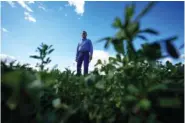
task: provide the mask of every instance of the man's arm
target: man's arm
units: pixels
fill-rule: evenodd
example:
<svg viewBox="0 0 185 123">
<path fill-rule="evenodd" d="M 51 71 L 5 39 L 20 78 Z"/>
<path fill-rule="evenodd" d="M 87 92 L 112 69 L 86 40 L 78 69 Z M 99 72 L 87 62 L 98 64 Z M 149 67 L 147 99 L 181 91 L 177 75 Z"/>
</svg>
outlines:
<svg viewBox="0 0 185 123">
<path fill-rule="evenodd" d="M 76 60 L 77 62 L 77 58 L 79 53 L 79 44 L 78 42 L 76 53 Z"/>
<path fill-rule="evenodd" d="M 93 46 L 91 40 L 89 40 L 90 48 L 90 61 L 92 59 L 93 53 Z"/>
</svg>

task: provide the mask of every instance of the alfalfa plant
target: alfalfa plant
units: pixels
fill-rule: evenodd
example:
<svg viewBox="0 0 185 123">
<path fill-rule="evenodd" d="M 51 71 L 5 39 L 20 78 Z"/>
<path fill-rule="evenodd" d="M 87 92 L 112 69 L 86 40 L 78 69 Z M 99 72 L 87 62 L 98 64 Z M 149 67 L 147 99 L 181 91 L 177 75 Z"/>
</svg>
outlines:
<svg viewBox="0 0 185 123">
<path fill-rule="evenodd" d="M 46 65 L 50 63 L 51 61 L 50 57 L 46 57 L 51 54 L 54 50 L 52 47 L 54 45 L 49 45 L 49 46 L 46 44 L 42 43 L 39 48 L 38 46 L 36 52 L 40 53 L 37 55 L 32 55 L 29 57 L 36 59 L 40 61 L 40 63 L 37 63 L 36 67 L 39 67 L 41 72 L 42 70 L 43 72 L 45 65 Z"/>
</svg>

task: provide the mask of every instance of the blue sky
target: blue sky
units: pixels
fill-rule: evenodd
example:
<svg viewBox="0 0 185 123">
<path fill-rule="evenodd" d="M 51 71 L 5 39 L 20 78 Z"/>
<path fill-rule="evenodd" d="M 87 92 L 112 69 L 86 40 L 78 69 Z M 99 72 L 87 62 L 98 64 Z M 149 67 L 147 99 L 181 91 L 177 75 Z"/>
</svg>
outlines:
<svg viewBox="0 0 185 123">
<path fill-rule="evenodd" d="M 15 57 L 17 59 L 29 63 L 34 64 L 37 62 L 29 57 L 29 55 L 34 54 L 37 46 L 38 46 L 43 42 L 48 44 L 52 44 L 55 49 L 51 56 L 52 61 L 51 65 L 58 64 L 61 69 L 65 67 L 70 66 L 73 62 L 75 58 L 76 50 L 77 43 L 81 40 L 81 32 L 85 29 L 88 33 L 88 38 L 95 42 L 100 39 L 107 36 L 112 36 L 116 33 L 115 29 L 110 26 L 117 15 L 123 19 L 125 5 L 131 2 L 81 2 L 63 2 L 65 1 L 57 2 L 35 2 L 1 2 L 1 20 L 2 18 L 1 27 L 2 33 L 1 50 L 1 54 L 4 54 Z M 144 28 L 150 27 L 155 29 L 160 32 L 160 36 L 146 36 L 152 41 L 157 40 L 163 38 L 167 38 L 167 37 L 176 35 L 180 38 L 174 43 L 178 48 L 184 41 L 184 2 L 158 2 L 148 15 L 142 19 L 141 23 L 141 27 Z M 96 52 L 95 57 L 99 58 L 103 57 L 99 54 L 104 54 L 108 56 L 115 54 L 115 53 L 112 47 L 108 50 L 104 51 L 103 47 L 104 43 L 94 44 L 94 49 Z M 136 13 L 137 15 L 148 2 L 136 2 Z M 135 40 L 134 44 L 137 50 L 143 42 L 139 40 Z M 179 53 L 184 54 L 183 48 Z"/>
</svg>

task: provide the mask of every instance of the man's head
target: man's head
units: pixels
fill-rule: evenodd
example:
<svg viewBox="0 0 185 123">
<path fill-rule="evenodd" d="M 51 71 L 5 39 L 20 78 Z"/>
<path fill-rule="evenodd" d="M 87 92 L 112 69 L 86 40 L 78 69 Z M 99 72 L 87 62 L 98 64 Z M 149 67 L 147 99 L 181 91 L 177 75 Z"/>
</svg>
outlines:
<svg viewBox="0 0 185 123">
<path fill-rule="evenodd" d="M 86 39 L 87 35 L 87 33 L 88 32 L 84 31 L 82 33 L 82 38 L 85 39 Z"/>
</svg>

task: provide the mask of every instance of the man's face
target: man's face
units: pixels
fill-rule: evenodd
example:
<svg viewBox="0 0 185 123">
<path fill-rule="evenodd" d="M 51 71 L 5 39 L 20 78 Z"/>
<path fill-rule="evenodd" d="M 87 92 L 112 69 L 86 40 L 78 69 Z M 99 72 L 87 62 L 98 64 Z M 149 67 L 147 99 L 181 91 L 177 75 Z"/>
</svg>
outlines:
<svg viewBox="0 0 185 123">
<path fill-rule="evenodd" d="M 82 37 L 84 40 L 87 36 L 87 33 L 85 32 L 82 33 Z"/>
</svg>

